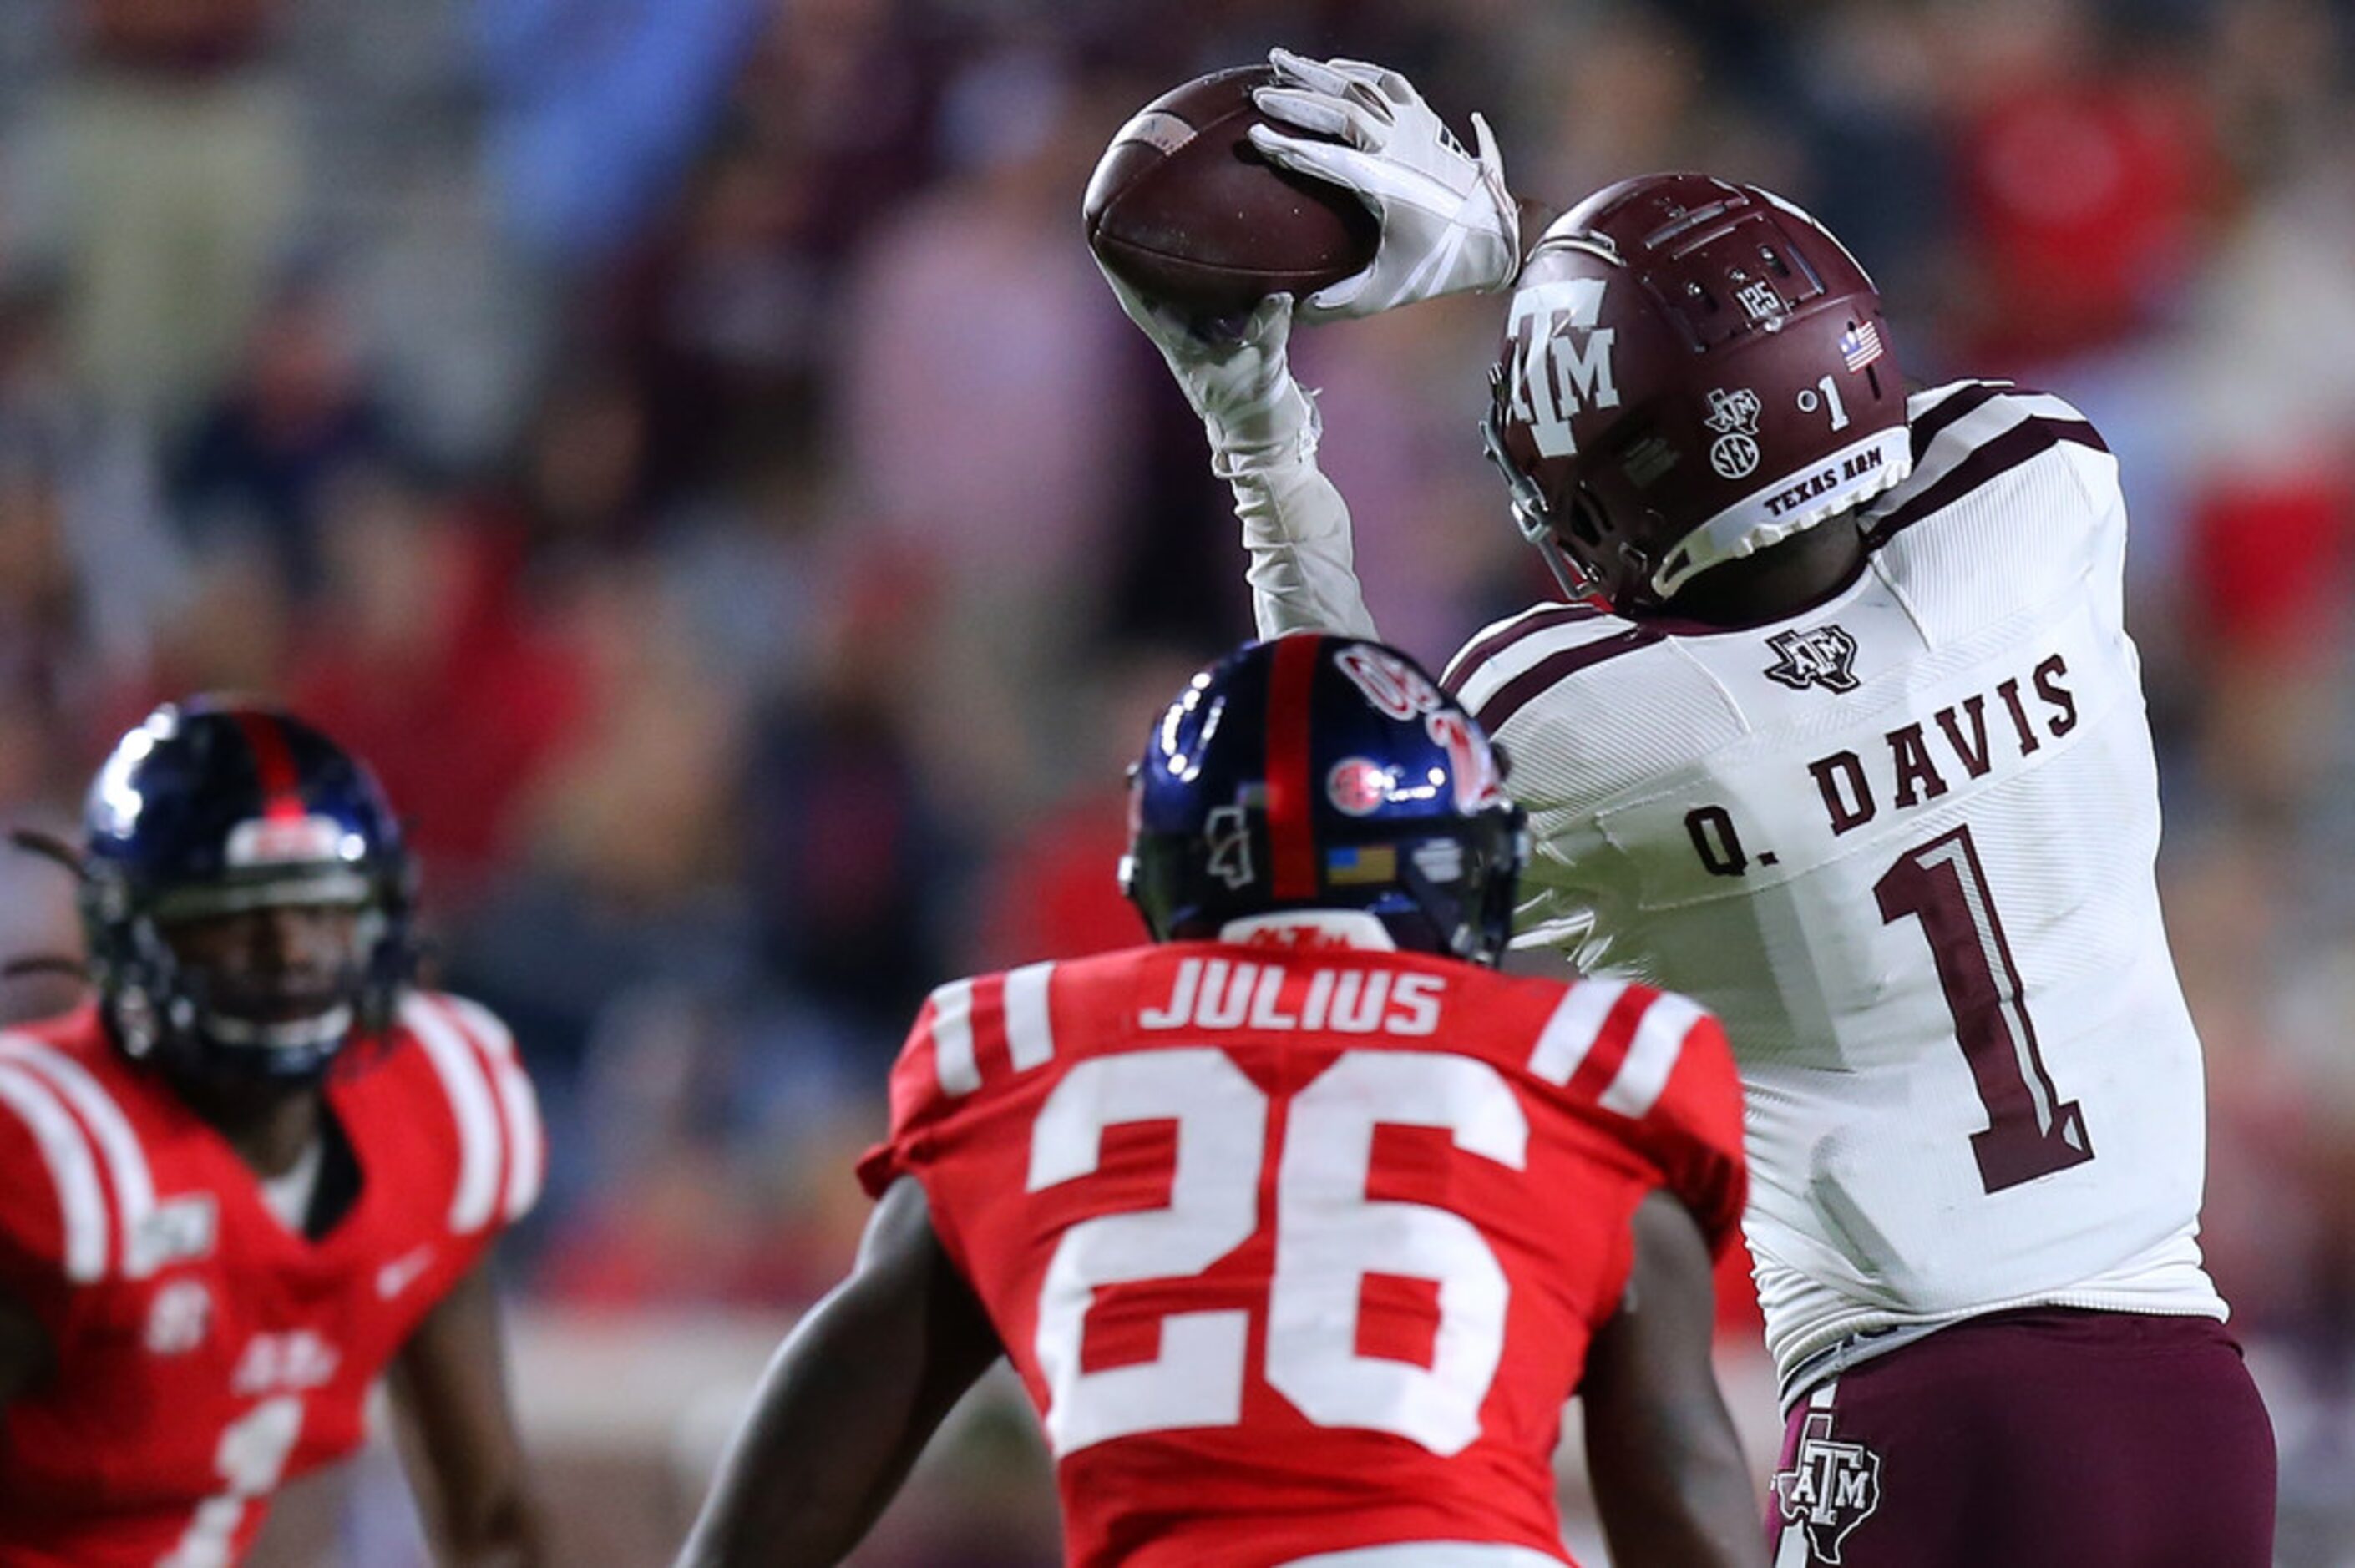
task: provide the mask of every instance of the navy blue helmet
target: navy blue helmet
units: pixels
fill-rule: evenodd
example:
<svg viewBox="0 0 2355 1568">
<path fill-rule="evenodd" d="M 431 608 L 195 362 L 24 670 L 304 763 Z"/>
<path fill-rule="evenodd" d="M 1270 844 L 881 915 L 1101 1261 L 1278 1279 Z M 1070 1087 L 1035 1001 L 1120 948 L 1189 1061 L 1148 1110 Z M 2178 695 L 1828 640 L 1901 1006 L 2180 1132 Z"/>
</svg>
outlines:
<svg viewBox="0 0 2355 1568">
<path fill-rule="evenodd" d="M 158 708 L 120 740 L 91 785 L 83 813 L 80 907 L 91 976 L 113 1039 L 128 1054 L 192 1074 L 302 1082 L 317 1079 L 346 1041 L 387 1031 L 415 962 L 410 920 L 413 870 L 398 825 L 371 771 L 314 728 L 275 707 L 240 700 L 199 698 Z M 357 940 L 318 1009 L 286 1019 L 224 977 L 179 959 L 165 933 L 174 924 L 282 905 L 336 905 L 357 912 Z"/>
<path fill-rule="evenodd" d="M 1157 940 L 1212 938 L 1228 920 L 1293 908 L 1355 908 L 1379 916 L 1401 948 L 1495 964 L 1508 938 L 1515 887 L 1527 853 L 1523 814 L 1504 795 L 1498 761 L 1477 724 L 1407 655 L 1372 641 L 1305 633 L 1248 645 L 1196 675 L 1156 726 L 1133 782 L 1131 852 L 1122 863 L 1122 885 Z"/>
</svg>

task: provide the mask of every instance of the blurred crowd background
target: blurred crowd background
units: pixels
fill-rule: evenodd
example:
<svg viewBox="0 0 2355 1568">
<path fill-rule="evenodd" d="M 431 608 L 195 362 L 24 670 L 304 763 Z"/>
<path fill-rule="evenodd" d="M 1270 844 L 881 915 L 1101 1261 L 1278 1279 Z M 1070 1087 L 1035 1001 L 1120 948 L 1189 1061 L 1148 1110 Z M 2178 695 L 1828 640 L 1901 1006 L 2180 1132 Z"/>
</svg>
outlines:
<svg viewBox="0 0 2355 1568">
<path fill-rule="evenodd" d="M 1908 374 L 2014 376 L 2079 402 L 2121 457 L 2134 515 L 2129 599 L 2162 750 L 2171 934 L 2210 1054 L 2209 1255 L 2267 1384 L 2284 1446 L 2284 1563 L 2355 1563 L 2355 706 L 2344 696 L 2355 499 L 2355 15 L 2347 0 L 6 0 L 0 4 L 0 818 L 59 827 L 109 741 L 157 699 L 212 687 L 276 693 L 375 761 L 421 850 L 439 976 L 512 1021 L 550 1113 L 556 1165 L 548 1201 L 512 1258 L 526 1313 L 675 1324 L 730 1312 L 780 1324 L 844 1268 L 865 1213 L 847 1161 L 880 1125 L 882 1075 L 922 994 L 954 973 L 1129 943 L 1142 929 L 1114 889 L 1124 765 L 1183 673 L 1249 631 L 1233 528 L 1192 420 L 1091 269 L 1077 216 L 1087 173 L 1114 127 L 1167 86 L 1280 44 L 1402 67 L 1453 123 L 1487 112 L 1517 188 L 1561 206 L 1609 179 L 1678 165 L 1766 183 L 1817 210 L 1877 273 Z M 1477 299 L 1301 334 L 1295 366 L 1323 394 L 1326 465 L 1353 503 L 1369 599 L 1389 636 L 1436 662 L 1481 622 L 1544 591 L 1474 432 L 1498 313 Z M 1034 1455 L 989 1419 L 864 1561 L 894 1565 L 1051 1562 Z M 71 950 L 70 892 L 52 867 L 0 861 L 0 953 Z M 48 980 L 11 981 L 0 1012 L 19 1018 L 71 999 Z M 1727 1309 L 1729 1361 L 1757 1356 L 1740 1299 Z M 605 1341 L 622 1360 L 661 1354 L 654 1330 Z M 347 1519 L 343 1561 L 377 1557 Z"/>
</svg>

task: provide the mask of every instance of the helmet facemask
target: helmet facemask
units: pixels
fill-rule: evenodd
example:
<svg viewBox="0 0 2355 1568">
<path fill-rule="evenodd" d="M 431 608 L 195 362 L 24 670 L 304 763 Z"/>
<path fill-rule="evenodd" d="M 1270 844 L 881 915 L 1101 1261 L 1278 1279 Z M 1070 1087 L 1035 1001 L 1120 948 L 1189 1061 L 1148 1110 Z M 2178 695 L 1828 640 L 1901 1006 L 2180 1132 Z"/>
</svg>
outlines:
<svg viewBox="0 0 2355 1568">
<path fill-rule="evenodd" d="M 1504 372 L 1500 366 L 1491 370 L 1492 402 L 1482 424 L 1485 452 L 1507 482 L 1513 518 L 1525 541 L 1539 552 L 1566 599 L 1611 609 L 1656 599 L 1648 584 L 1652 567 L 1644 553 L 1624 540 L 1613 542 L 1602 502 L 1585 485 L 1572 486 L 1558 507 L 1540 482 L 1514 455 L 1509 443 Z"/>
<path fill-rule="evenodd" d="M 380 1038 L 391 1025 L 400 990 L 414 970 L 402 870 L 333 863 L 274 869 L 269 875 L 160 889 L 140 897 L 101 870 L 85 889 L 85 927 L 91 941 L 91 971 L 117 1040 L 129 1055 L 152 1060 L 182 1077 L 300 1083 L 317 1081 L 351 1040 Z M 252 960 L 253 938 L 240 939 L 239 922 L 291 920 L 307 954 L 284 967 Z"/>
</svg>

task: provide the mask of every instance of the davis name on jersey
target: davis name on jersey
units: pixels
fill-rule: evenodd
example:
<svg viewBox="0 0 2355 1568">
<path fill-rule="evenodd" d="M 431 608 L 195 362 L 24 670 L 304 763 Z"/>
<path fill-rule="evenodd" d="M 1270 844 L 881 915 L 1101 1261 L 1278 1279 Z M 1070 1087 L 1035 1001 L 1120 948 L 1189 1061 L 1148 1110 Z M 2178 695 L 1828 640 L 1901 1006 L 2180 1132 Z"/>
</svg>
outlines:
<svg viewBox="0 0 2355 1568">
<path fill-rule="evenodd" d="M 315 1241 L 293 1231 L 272 1212 L 250 1169 L 153 1073 L 126 1061 L 107 1039 L 93 1008 L 0 1034 L 0 1284 L 37 1313 L 56 1349 L 56 1372 L 0 1414 L 0 1561 L 11 1564 L 213 1568 L 242 1558 L 279 1483 L 345 1455 L 362 1441 L 367 1391 L 428 1311 L 478 1263 L 496 1234 L 534 1203 L 545 1153 L 534 1097 L 506 1031 L 486 1010 L 459 998 L 419 991 L 404 1000 L 400 1026 L 381 1047 L 356 1044 L 323 1086 L 362 1174 L 359 1192 L 336 1225 Z"/>
<path fill-rule="evenodd" d="M 1749 1227 L 1771 1347 L 1790 1394 L 1851 1336 L 2035 1303 L 2223 1316 L 2194 1242 L 2204 1159 L 2200 1059 L 2161 928 L 2153 870 L 2158 830 L 2155 770 L 2135 650 L 2122 624 L 2125 514 L 2114 461 L 2089 424 L 2058 397 L 1967 381 L 1915 396 L 1910 408 L 1914 471 L 1862 514 L 1870 556 L 1854 585 L 1796 620 L 1734 631 L 1633 622 L 1580 606 L 1540 607 L 1482 633 L 1452 664 L 1446 683 L 1510 750 L 1538 850 L 1524 883 L 1523 939 L 1564 945 L 1589 972 L 1619 972 L 1691 994 L 1721 1017 L 1743 1070 L 1754 1181 Z"/>
<path fill-rule="evenodd" d="M 1372 916 L 1327 914 L 1230 926 L 1349 937 L 1352 947 L 1181 943 L 957 981 L 933 994 L 893 1073 L 891 1136 L 861 1164 L 870 1192 L 911 1173 L 925 1184 L 936 1233 L 986 1308 L 1042 1417 L 1057 1462 L 1071 1563 L 1284 1563 L 1402 1542 L 1467 1542 L 1465 1563 L 1562 1562 L 1550 1457 L 1593 1330 L 1615 1311 L 1630 1262 L 1629 1218 L 1646 1192 L 1664 1185 L 1682 1197 L 1717 1245 L 1728 1245 L 1743 1200 L 1739 1086 L 1716 1022 L 1685 999 L 1620 981 L 1562 985 L 1394 950 Z"/>
</svg>

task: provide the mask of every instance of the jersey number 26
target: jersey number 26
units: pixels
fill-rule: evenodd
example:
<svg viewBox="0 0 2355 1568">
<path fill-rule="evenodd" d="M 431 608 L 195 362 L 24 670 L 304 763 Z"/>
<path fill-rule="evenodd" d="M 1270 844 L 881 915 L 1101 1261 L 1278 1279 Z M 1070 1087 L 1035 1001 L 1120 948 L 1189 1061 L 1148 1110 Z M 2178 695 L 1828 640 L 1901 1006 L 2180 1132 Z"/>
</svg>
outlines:
<svg viewBox="0 0 2355 1568">
<path fill-rule="evenodd" d="M 1273 1267 L 1267 1296 L 1263 1379 L 1315 1424 L 1393 1433 L 1443 1457 L 1461 1451 L 1480 1435 L 1480 1413 L 1502 1354 L 1509 1285 L 1493 1249 L 1470 1220 L 1432 1205 L 1368 1199 L 1366 1192 L 1375 1127 L 1384 1124 L 1446 1129 L 1457 1150 L 1518 1171 L 1525 1166 L 1529 1125 L 1517 1096 L 1496 1068 L 1472 1058 L 1431 1052 L 1349 1051 L 1292 1097 L 1277 1165 Z M 1138 1122 L 1176 1120 L 1176 1165 L 1167 1206 L 1086 1219 L 1062 1234 L 1047 1271 L 1039 1304 L 1034 1351 L 1050 1390 L 1045 1426 L 1057 1457 L 1115 1437 L 1171 1428 L 1233 1425 L 1241 1420 L 1250 1314 L 1241 1308 L 1172 1312 L 1163 1319 L 1159 1355 L 1149 1361 L 1090 1372 L 1082 1369 L 1083 1323 L 1099 1287 L 1197 1275 L 1252 1239 L 1259 1225 L 1259 1191 L 1267 1141 L 1269 1097 L 1216 1047 L 1174 1047 L 1092 1059 L 1076 1065 L 1047 1097 L 1035 1123 L 1026 1190 L 1036 1193 L 1094 1172 L 1106 1128 Z M 1435 1281 L 1440 1324 L 1430 1367 L 1357 1353 L 1354 1331 L 1364 1276 L 1376 1272 Z"/>
</svg>

